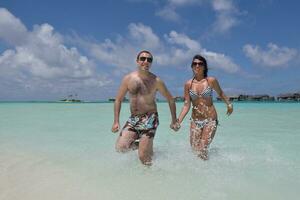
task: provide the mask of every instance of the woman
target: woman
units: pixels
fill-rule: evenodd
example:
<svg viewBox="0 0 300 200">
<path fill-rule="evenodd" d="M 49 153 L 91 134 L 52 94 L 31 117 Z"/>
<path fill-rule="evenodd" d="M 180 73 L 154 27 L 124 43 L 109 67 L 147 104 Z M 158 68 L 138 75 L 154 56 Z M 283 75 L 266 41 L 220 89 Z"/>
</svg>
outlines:
<svg viewBox="0 0 300 200">
<path fill-rule="evenodd" d="M 189 112 L 191 103 L 192 103 L 192 112 L 190 130 L 190 142 L 192 149 L 196 152 L 198 156 L 204 160 L 208 160 L 208 149 L 209 145 L 212 141 L 216 132 L 218 123 L 217 113 L 215 108 L 213 104 L 212 93 L 214 89 L 221 99 L 226 103 L 227 107 L 227 115 L 230 115 L 233 111 L 233 106 L 228 99 L 222 90 L 216 78 L 212 77 L 207 77 L 207 73 L 208 69 L 206 59 L 200 55 L 195 55 L 191 65 L 194 77 L 186 82 L 184 86 L 184 96 L 185 100 L 184 105 L 178 119 L 178 123 L 181 124 L 181 123 L 188 112 Z"/>
</svg>

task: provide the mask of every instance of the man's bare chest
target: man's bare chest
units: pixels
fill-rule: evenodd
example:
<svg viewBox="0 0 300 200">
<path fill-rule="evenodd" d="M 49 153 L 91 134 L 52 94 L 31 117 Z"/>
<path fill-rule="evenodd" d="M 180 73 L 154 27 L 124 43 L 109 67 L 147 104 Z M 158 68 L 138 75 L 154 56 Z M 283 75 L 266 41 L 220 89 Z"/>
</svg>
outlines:
<svg viewBox="0 0 300 200">
<path fill-rule="evenodd" d="M 138 79 L 130 81 L 128 88 L 130 93 L 133 95 L 148 95 L 154 92 L 155 90 L 155 79 Z"/>
</svg>

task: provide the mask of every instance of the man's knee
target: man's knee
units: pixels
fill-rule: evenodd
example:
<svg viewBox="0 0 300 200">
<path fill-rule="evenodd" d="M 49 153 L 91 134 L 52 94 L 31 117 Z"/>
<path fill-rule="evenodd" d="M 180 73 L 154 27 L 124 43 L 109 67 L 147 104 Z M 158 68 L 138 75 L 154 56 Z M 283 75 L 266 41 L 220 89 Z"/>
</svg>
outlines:
<svg viewBox="0 0 300 200">
<path fill-rule="evenodd" d="M 149 154 L 145 151 L 141 150 L 140 149 L 138 155 L 140 160 L 144 160 L 148 155 Z"/>
<path fill-rule="evenodd" d="M 115 148 L 117 152 L 126 152 L 130 150 L 130 143 L 122 141 L 120 141 L 120 138 L 116 143 Z"/>
<path fill-rule="evenodd" d="M 152 164 L 151 160 L 152 162 L 151 154 L 148 152 L 139 152 L 139 158 L 141 162 L 145 165 L 150 165 Z"/>
<path fill-rule="evenodd" d="M 138 153 L 140 161 L 145 165 L 151 165 L 152 162 L 153 150 L 151 146 L 148 146 L 143 148 L 143 146 L 141 147 L 139 147 L 139 151 Z"/>
</svg>

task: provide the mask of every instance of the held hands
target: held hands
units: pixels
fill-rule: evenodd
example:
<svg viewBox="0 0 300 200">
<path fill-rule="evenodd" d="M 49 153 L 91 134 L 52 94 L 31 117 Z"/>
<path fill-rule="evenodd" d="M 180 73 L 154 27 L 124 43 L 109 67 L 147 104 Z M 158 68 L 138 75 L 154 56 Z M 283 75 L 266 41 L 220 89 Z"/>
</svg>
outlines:
<svg viewBox="0 0 300 200">
<path fill-rule="evenodd" d="M 233 105 L 231 103 L 227 105 L 227 113 L 226 113 L 228 116 L 232 114 L 233 110 Z"/>
<path fill-rule="evenodd" d="M 111 130 L 114 134 L 115 133 L 119 131 L 119 123 L 115 122 L 116 123 L 113 123 Z"/>
<path fill-rule="evenodd" d="M 181 127 L 180 123 L 178 122 L 178 118 L 176 121 L 171 123 L 170 126 L 170 128 L 177 132 Z"/>
</svg>

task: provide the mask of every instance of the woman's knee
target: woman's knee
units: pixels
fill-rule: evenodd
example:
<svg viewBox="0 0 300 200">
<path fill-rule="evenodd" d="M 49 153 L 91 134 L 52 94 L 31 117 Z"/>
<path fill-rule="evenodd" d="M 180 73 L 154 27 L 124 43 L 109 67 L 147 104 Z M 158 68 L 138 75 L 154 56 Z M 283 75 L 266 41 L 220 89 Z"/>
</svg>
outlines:
<svg viewBox="0 0 300 200">
<path fill-rule="evenodd" d="M 199 138 L 196 140 L 191 140 L 191 145 L 192 149 L 196 151 L 200 151 L 206 148 L 208 148 L 210 141 L 205 139 L 201 139 Z"/>
</svg>

